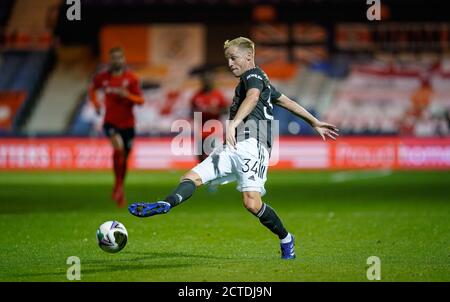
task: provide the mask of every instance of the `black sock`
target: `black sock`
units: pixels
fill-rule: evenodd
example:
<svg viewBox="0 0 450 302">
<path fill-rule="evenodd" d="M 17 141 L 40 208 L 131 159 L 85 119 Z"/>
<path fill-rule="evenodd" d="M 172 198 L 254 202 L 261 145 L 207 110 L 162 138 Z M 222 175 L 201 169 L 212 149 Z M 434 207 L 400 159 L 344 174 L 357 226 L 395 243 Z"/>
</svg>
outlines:
<svg viewBox="0 0 450 302">
<path fill-rule="evenodd" d="M 180 204 L 191 197 L 195 191 L 196 187 L 195 183 L 192 180 L 188 179 L 184 179 L 186 180 L 182 180 L 178 186 L 170 195 L 165 198 L 165 201 L 169 203 L 172 207 L 174 207 Z"/>
<path fill-rule="evenodd" d="M 276 212 L 268 205 L 264 203 L 263 204 L 261 208 L 257 214 L 255 214 L 259 219 L 261 223 L 269 229 L 274 233 L 281 239 L 284 239 L 288 234 Z"/>
</svg>

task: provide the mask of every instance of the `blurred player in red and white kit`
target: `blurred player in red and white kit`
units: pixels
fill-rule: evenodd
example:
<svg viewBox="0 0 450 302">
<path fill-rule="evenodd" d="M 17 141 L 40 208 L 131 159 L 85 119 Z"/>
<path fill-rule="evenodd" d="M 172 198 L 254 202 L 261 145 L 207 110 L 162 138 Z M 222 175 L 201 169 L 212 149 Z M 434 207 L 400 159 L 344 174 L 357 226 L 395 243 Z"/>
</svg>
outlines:
<svg viewBox="0 0 450 302">
<path fill-rule="evenodd" d="M 115 178 L 115 182 L 112 197 L 117 203 L 119 207 L 124 207 L 126 203 L 123 185 L 127 170 L 127 160 L 132 148 L 132 144 L 135 133 L 135 120 L 133 112 L 134 105 L 139 105 L 144 103 L 144 102 L 138 78 L 127 68 L 124 50 L 118 47 L 115 47 L 109 50 L 109 65 L 107 69 L 96 74 L 89 88 L 89 97 L 95 107 L 98 114 L 101 112 L 102 105 L 96 94 L 97 90 L 103 91 L 104 99 L 105 114 L 103 124 L 103 128 L 106 134 L 109 138 L 113 147 L 113 167 Z"/>
<path fill-rule="evenodd" d="M 229 103 L 223 95 L 221 91 L 215 88 L 213 84 L 214 80 L 214 73 L 206 71 L 201 74 L 202 88 L 196 93 L 195 93 L 191 100 L 191 107 L 193 112 L 200 112 L 202 115 L 202 124 L 196 125 L 202 129 L 195 129 L 196 133 L 201 133 L 201 154 L 198 154 L 199 163 L 208 157 L 209 153 L 215 146 L 210 150 L 206 150 L 203 148 L 203 144 L 206 138 L 210 137 L 214 130 L 204 128 L 205 123 L 209 121 L 215 121 L 216 123 L 220 123 L 221 116 L 228 111 Z M 221 127 L 221 125 L 216 125 L 214 123 L 212 127 Z M 217 138 L 222 142 L 224 138 Z"/>
</svg>

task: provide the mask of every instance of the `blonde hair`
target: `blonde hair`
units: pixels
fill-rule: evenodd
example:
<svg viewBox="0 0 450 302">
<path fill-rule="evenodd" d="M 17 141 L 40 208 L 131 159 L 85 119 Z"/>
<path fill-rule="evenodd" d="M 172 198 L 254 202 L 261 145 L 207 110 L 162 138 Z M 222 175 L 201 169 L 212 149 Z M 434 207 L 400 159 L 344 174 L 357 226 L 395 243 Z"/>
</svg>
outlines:
<svg viewBox="0 0 450 302">
<path fill-rule="evenodd" d="M 242 49 L 250 50 L 253 55 L 255 52 L 255 43 L 251 40 L 245 37 L 240 37 L 230 40 L 226 40 L 224 43 L 224 51 L 231 47 L 236 46 Z"/>
</svg>

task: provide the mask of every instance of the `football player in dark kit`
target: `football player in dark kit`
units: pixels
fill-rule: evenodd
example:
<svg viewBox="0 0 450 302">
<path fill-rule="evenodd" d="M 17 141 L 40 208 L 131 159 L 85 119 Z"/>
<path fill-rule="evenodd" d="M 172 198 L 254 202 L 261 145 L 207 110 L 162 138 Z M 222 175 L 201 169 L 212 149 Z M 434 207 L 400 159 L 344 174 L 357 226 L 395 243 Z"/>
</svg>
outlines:
<svg viewBox="0 0 450 302">
<path fill-rule="evenodd" d="M 248 38 L 240 37 L 235 39 L 226 41 L 224 45 L 225 56 L 229 67 L 234 76 L 240 78 L 230 110 L 229 122 L 226 133 L 226 146 L 218 148 L 203 161 L 184 175 L 175 190 L 163 200 L 152 203 L 136 203 L 129 206 L 130 213 L 139 217 L 146 217 L 166 213 L 192 196 L 197 187 L 209 183 L 226 183 L 233 180 L 237 180 L 237 190 L 242 192 L 243 203 L 245 208 L 259 219 L 261 223 L 280 238 L 281 259 L 292 259 L 296 257 L 294 249 L 294 236 L 286 230 L 281 220 L 273 208 L 261 200 L 266 191 L 264 187 L 267 177 L 270 151 L 272 147 L 272 123 L 273 119 L 272 110 L 274 104 L 284 108 L 308 122 L 324 140 L 328 137 L 335 140 L 338 135 L 338 129 L 333 125 L 319 121 L 300 105 L 279 92 L 273 87 L 264 71 L 255 65 L 255 52 L 254 43 Z"/>
<path fill-rule="evenodd" d="M 144 103 L 138 79 L 126 66 L 125 54 L 122 48 L 116 47 L 109 50 L 109 65 L 107 69 L 96 74 L 89 88 L 89 97 L 95 107 L 98 114 L 100 114 L 102 105 L 97 98 L 96 91 L 101 90 L 104 95 L 105 114 L 103 124 L 104 131 L 109 138 L 113 147 L 113 169 L 115 177 L 115 182 L 112 194 L 112 198 L 116 201 L 119 207 L 124 207 L 126 203 L 125 195 L 123 186 L 127 170 L 127 161 L 132 148 L 132 142 L 135 135 L 135 120 L 133 112 L 134 105 L 139 105 Z"/>
</svg>

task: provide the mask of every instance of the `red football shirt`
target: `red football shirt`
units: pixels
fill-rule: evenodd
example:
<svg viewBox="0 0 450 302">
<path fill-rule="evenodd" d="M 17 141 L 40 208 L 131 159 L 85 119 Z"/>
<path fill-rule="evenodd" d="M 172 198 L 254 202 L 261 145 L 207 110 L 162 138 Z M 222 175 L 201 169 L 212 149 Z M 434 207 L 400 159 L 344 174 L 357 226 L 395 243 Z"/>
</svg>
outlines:
<svg viewBox="0 0 450 302">
<path fill-rule="evenodd" d="M 213 90 L 206 92 L 200 91 L 193 96 L 192 101 L 192 106 L 194 111 L 202 112 L 203 122 L 213 119 L 219 119 L 224 108 L 227 108 L 228 103 L 225 99 L 222 94 L 219 90 Z"/>
<path fill-rule="evenodd" d="M 104 124 L 110 124 L 121 129 L 130 128 L 134 128 L 135 124 L 135 120 L 133 112 L 134 103 L 130 100 L 122 97 L 115 93 L 113 89 L 122 87 L 127 89 L 132 94 L 142 96 L 142 94 L 138 79 L 131 71 L 125 70 L 121 75 L 117 76 L 113 75 L 108 71 L 104 71 L 97 74 L 94 78 L 93 83 L 94 89 L 99 90 L 97 89 L 103 90 L 105 97 L 105 108 L 106 110 L 104 120 Z"/>
<path fill-rule="evenodd" d="M 192 99 L 192 108 L 194 112 L 202 112 L 202 127 L 209 120 L 219 120 L 224 109 L 228 108 L 228 103 L 221 92 L 215 89 L 207 92 L 201 91 L 195 94 Z M 210 135 L 212 131 L 206 131 L 202 128 L 202 137 L 204 138 Z"/>
</svg>

